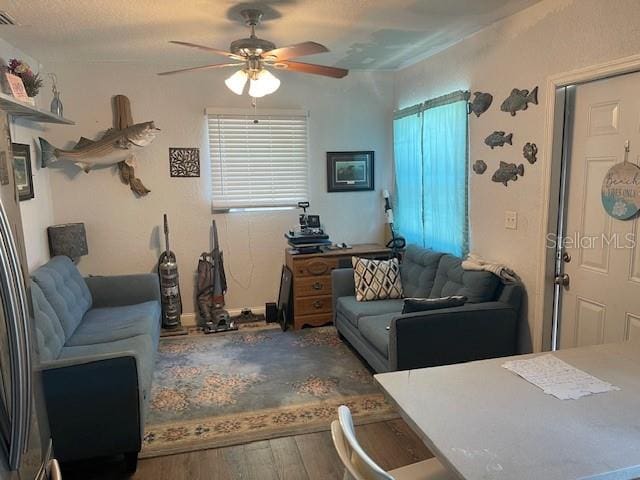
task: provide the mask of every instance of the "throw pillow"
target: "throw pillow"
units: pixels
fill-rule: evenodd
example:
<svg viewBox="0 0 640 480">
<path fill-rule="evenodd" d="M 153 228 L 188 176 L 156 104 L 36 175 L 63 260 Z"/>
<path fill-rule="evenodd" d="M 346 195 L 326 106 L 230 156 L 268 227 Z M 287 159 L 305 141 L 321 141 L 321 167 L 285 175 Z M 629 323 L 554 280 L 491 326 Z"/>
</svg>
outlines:
<svg viewBox="0 0 640 480">
<path fill-rule="evenodd" d="M 398 299 L 403 297 L 403 290 L 401 281 L 399 264 L 396 258 L 388 260 L 373 260 L 365 258 L 352 257 L 352 263 L 354 271 L 355 289 L 357 301 L 367 301 L 389 299 Z"/>
<path fill-rule="evenodd" d="M 405 298 L 402 314 L 426 311 L 445 308 L 456 307 L 463 305 L 467 301 L 467 297 L 459 295 L 451 296 L 430 299 L 424 298 Z"/>
</svg>

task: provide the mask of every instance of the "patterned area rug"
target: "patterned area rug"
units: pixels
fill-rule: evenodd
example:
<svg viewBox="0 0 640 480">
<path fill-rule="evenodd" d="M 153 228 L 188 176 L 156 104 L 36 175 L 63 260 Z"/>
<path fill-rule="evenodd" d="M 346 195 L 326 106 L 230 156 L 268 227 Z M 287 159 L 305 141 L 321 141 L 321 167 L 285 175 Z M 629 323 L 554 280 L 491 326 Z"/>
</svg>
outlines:
<svg viewBox="0 0 640 480">
<path fill-rule="evenodd" d="M 338 337 L 333 326 L 286 332 L 270 329 L 248 329 L 210 336 L 194 336 L 161 339 L 141 456 L 149 457 L 231 445 L 309 432 L 328 430 L 340 404 L 348 405 L 358 423 L 381 421 L 398 416 L 374 383 L 372 374 L 357 357 Z"/>
</svg>

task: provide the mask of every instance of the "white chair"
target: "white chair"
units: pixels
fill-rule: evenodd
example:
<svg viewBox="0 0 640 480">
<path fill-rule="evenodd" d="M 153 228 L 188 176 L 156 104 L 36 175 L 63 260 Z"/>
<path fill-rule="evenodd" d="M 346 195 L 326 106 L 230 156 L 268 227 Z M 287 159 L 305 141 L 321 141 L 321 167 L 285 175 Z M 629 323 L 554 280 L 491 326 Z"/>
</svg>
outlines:
<svg viewBox="0 0 640 480">
<path fill-rule="evenodd" d="M 436 458 L 433 458 L 386 472 L 375 463 L 366 453 L 358 443 L 350 410 L 344 405 L 338 408 L 338 420 L 334 420 L 331 425 L 331 431 L 334 444 L 340 458 L 345 467 L 344 480 L 352 478 L 356 480 L 452 480 L 457 478 L 449 473 Z"/>
</svg>

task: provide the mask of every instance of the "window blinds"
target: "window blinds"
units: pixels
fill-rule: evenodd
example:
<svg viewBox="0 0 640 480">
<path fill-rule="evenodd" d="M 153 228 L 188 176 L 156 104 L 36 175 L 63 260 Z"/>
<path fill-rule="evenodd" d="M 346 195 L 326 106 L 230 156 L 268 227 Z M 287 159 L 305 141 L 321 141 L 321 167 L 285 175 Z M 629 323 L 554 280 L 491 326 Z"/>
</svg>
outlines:
<svg viewBox="0 0 640 480">
<path fill-rule="evenodd" d="M 308 193 L 307 157 L 307 116 L 302 112 L 294 114 L 274 114 L 264 115 L 215 113 L 207 111 L 212 189 L 212 204 L 214 209 L 296 206 L 299 201 L 306 201 Z"/>
</svg>

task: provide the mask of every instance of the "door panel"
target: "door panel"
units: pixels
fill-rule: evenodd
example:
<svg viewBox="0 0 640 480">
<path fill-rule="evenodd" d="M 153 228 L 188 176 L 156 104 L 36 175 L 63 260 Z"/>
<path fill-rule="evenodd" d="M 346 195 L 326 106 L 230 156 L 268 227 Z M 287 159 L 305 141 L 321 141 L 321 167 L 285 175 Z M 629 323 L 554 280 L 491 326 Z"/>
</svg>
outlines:
<svg viewBox="0 0 640 480">
<path fill-rule="evenodd" d="M 624 160 L 624 148 L 626 139 L 630 142 L 629 161 L 638 163 L 640 151 L 640 97 L 637 93 L 640 86 L 640 72 L 579 85 L 575 89 L 575 103 L 566 181 L 564 230 L 565 250 L 571 260 L 563 263 L 561 272 L 569 275 L 569 285 L 560 289 L 559 328 L 559 349 L 640 338 L 640 246 L 635 245 L 640 229 L 637 219 L 623 221 L 614 219 L 605 212 L 601 202 L 601 188 L 606 172 L 614 165 Z"/>
<path fill-rule="evenodd" d="M 576 346 L 584 346 L 598 344 L 603 342 L 604 334 L 604 325 L 606 314 L 606 306 L 602 304 L 583 298 L 577 297 L 575 341 Z"/>
<path fill-rule="evenodd" d="M 607 171 L 617 162 L 615 158 L 609 157 L 592 157 L 585 160 L 586 165 L 585 172 L 582 214 L 579 242 L 587 248 L 580 248 L 581 267 L 608 274 L 610 246 L 607 242 L 594 241 L 589 239 L 603 232 L 607 235 L 611 234 L 611 218 L 604 210 L 601 205 L 600 195 L 603 179 Z"/>
<path fill-rule="evenodd" d="M 625 335 L 625 340 L 637 341 L 640 342 L 640 316 L 635 315 L 627 312 L 626 316 Z"/>
<path fill-rule="evenodd" d="M 589 129 L 588 134 L 589 136 L 618 134 L 619 114 L 619 102 L 607 102 L 605 103 L 590 105 L 588 128 Z"/>
</svg>

